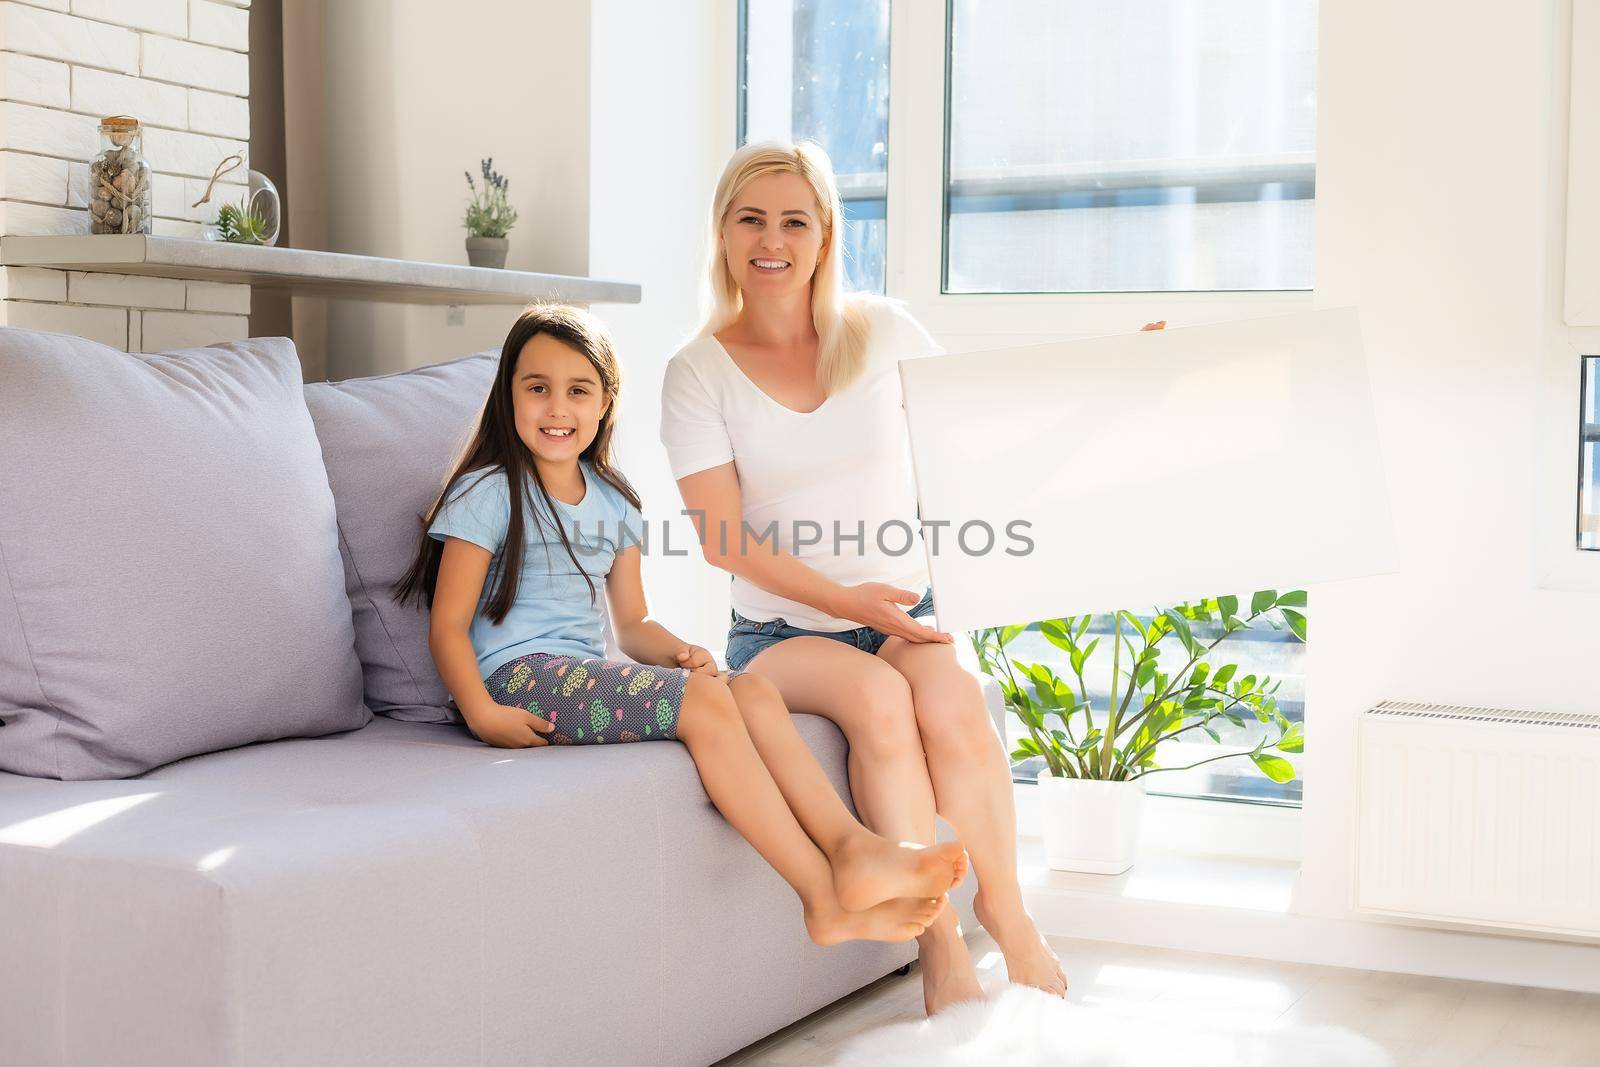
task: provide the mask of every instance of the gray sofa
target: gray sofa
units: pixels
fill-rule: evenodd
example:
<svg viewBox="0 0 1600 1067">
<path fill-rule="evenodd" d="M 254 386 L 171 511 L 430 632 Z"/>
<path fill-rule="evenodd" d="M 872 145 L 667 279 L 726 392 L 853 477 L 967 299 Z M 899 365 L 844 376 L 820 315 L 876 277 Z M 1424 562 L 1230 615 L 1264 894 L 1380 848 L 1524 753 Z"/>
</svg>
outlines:
<svg viewBox="0 0 1600 1067">
<path fill-rule="evenodd" d="M 410 722 L 427 698 L 388 699 L 410 714 L 372 716 L 363 727 L 196 752 L 129 777 L 61 780 L 0 772 L 0 1063 L 22 1067 L 73 1065 L 249 1067 L 710 1063 L 887 974 L 912 959 L 914 946 L 855 943 L 824 950 L 807 941 L 793 894 L 711 807 L 685 750 L 677 744 L 502 750 L 480 744 L 457 722 Z M 802 714 L 799 729 L 845 796 L 844 739 L 830 722 Z M 337 480 L 341 550 L 351 576 L 356 531 Z M 969 928 L 974 878 L 952 896 Z M 363 650 L 368 705 L 379 711 L 374 668 Z M 330 474 L 337 469 L 331 435 L 318 423 Z M 291 708 L 308 694 L 288 685 L 279 699 Z M 350 585 L 351 610 L 373 612 Z"/>
</svg>

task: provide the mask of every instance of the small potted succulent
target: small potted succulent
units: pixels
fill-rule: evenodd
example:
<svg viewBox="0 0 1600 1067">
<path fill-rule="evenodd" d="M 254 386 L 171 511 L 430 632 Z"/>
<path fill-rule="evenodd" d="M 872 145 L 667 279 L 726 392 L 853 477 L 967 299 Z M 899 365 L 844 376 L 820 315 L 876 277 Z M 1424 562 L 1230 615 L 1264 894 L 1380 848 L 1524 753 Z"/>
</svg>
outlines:
<svg viewBox="0 0 1600 1067">
<path fill-rule="evenodd" d="M 272 245 L 276 239 L 276 223 L 258 203 L 260 190 L 241 197 L 238 203 L 224 203 L 220 206 L 213 232 L 215 239 L 225 242 L 258 245 Z"/>
<path fill-rule="evenodd" d="M 276 187 L 266 175 L 248 169 L 249 184 L 237 203 L 224 202 L 219 207 L 216 221 L 205 228 L 203 235 L 207 240 L 254 245 L 275 246 L 279 234 L 281 215 L 281 201 Z M 219 162 L 202 197 L 190 206 L 197 208 L 210 202 L 219 180 L 225 175 L 244 165 L 244 157 L 236 152 Z"/>
<path fill-rule="evenodd" d="M 1249 674 L 1239 677 L 1236 663 L 1218 663 L 1212 653 L 1227 638 L 1260 622 L 1278 629 L 1287 627 L 1298 641 L 1306 640 L 1305 591 L 1257 591 L 1245 613 L 1236 597 L 1225 596 L 1157 611 L 1148 617 L 1122 610 L 1104 618 L 1113 642 L 1110 698 L 1097 708 L 1084 681 L 1084 667 L 1100 643 L 1099 636 L 1084 642 L 1096 617 L 1088 615 L 1041 621 L 1038 634 L 1062 653 L 1071 674 L 1063 677 L 1043 663 L 1014 662 L 1006 647 L 1028 628 L 1015 626 L 980 629 L 970 635 L 981 669 L 996 682 L 1006 706 L 1026 728 L 1012 759 L 1042 758 L 1045 766 L 1039 774 L 1048 862 L 1052 869 L 1109 874 L 1125 872 L 1133 862 L 1149 775 L 1246 755 L 1261 773 L 1279 783 L 1296 777 L 1296 769 L 1285 756 L 1303 752 L 1303 726 L 1286 718 L 1275 702 L 1279 682 Z M 1245 751 L 1228 750 L 1185 767 L 1157 766 L 1160 743 L 1199 729 L 1220 743 L 1219 726 L 1245 727 L 1247 714 L 1264 728 Z M 1161 655 L 1168 638 L 1175 640 L 1180 661 L 1163 663 Z"/>
<path fill-rule="evenodd" d="M 472 197 L 466 208 L 464 222 L 467 232 L 466 247 L 470 266 L 504 268 L 509 244 L 507 234 L 517 220 L 517 212 L 508 199 L 509 180 L 493 170 L 491 157 L 481 161 L 482 188 L 478 184 L 471 173 L 465 172 Z"/>
</svg>

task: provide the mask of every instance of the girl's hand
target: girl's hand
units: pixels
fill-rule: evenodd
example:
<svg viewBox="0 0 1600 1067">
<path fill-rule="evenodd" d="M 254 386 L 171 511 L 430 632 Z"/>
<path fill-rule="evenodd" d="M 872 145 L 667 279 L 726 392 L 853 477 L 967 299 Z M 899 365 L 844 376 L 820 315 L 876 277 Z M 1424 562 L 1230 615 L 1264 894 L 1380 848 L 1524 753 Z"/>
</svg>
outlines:
<svg viewBox="0 0 1600 1067">
<path fill-rule="evenodd" d="M 883 583 L 869 582 L 845 588 L 843 594 L 834 606 L 834 614 L 874 628 L 883 633 L 904 638 L 915 643 L 953 643 L 955 637 L 925 625 L 895 605 L 915 606 L 921 599 L 919 594 Z"/>
<path fill-rule="evenodd" d="M 1164 329 L 1167 321 L 1163 319 L 1156 322 L 1148 323 L 1141 327 L 1141 332 Z"/>
<path fill-rule="evenodd" d="M 555 729 L 554 724 L 522 708 L 493 704 L 474 713 L 467 721 L 469 731 L 481 741 L 494 747 L 505 748 L 541 747 L 550 744 L 544 736 Z"/>
<path fill-rule="evenodd" d="M 707 649 L 696 645 L 685 645 L 674 654 L 675 665 L 695 672 L 713 677 L 719 677 L 714 657 Z"/>
</svg>

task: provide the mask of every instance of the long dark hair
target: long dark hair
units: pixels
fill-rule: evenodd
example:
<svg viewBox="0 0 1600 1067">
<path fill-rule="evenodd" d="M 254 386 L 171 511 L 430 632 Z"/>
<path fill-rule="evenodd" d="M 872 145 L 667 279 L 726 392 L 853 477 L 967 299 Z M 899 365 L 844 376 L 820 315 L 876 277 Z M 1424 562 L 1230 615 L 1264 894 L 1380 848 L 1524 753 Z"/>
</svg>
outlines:
<svg viewBox="0 0 1600 1067">
<path fill-rule="evenodd" d="M 641 507 L 639 495 L 611 462 L 611 440 L 618 413 L 620 369 L 611 339 L 603 325 L 581 308 L 555 304 L 536 304 L 525 309 L 511 328 L 503 344 L 496 375 L 473 434 L 431 506 L 422 514 L 418 548 L 411 566 L 393 588 L 401 604 L 413 601 L 431 606 L 444 545 L 427 534 L 444 501 L 462 478 L 475 473 L 479 478 L 503 469 L 508 481 L 510 512 L 506 538 L 499 556 L 501 567 L 483 614 L 496 624 L 503 621 L 515 600 L 524 560 L 524 488 L 530 478 L 542 499 L 563 546 L 588 585 L 592 604 L 597 599 L 595 584 L 580 564 L 527 446 L 515 429 L 513 379 L 520 353 L 528 340 L 545 333 L 585 356 L 597 372 L 608 403 L 593 440 L 580 455 L 600 478 L 614 487 L 636 508 Z"/>
</svg>

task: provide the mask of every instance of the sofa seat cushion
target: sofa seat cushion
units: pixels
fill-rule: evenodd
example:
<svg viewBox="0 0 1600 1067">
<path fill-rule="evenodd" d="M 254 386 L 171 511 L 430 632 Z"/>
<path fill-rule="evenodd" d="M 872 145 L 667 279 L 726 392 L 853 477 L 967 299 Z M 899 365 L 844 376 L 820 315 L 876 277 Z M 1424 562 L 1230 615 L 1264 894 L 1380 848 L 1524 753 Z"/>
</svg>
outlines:
<svg viewBox="0 0 1600 1067">
<path fill-rule="evenodd" d="M 824 951 L 807 941 L 795 896 L 711 806 L 684 746 L 670 743 L 507 750 L 485 747 L 460 727 L 379 720 L 353 734 L 254 745 L 187 759 L 122 782 L 47 782 L 0 776 L 0 957 L 22 962 L 0 970 L 0 1032 L 29 1036 L 44 1030 L 73 1054 L 59 1058 L 25 1046 L 19 1062 L 432 1064 L 705 1063 L 718 1059 L 909 961 L 912 946 L 853 943 Z M 841 793 L 845 793 L 843 735 L 828 721 L 802 714 L 796 724 Z"/>
<path fill-rule="evenodd" d="M 267 338 L 152 355 L 132 355 L 71 335 L 0 329 L 0 771 L 71 780 L 126 777 L 190 755 L 266 740 L 353 730 L 369 722 L 340 560 L 333 499 L 304 397 L 297 354 L 287 338 Z"/>
</svg>

